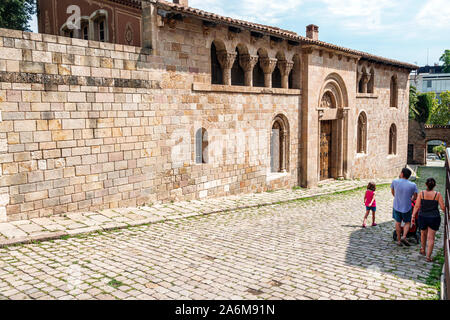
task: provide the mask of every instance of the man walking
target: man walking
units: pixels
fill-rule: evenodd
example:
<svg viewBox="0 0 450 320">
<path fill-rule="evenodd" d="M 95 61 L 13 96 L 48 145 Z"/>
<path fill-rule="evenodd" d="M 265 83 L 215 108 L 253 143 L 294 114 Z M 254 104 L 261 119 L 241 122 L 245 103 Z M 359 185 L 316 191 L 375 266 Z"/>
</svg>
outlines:
<svg viewBox="0 0 450 320">
<path fill-rule="evenodd" d="M 397 245 L 402 247 L 402 243 L 409 247 L 410 243 L 405 239 L 410 229 L 412 214 L 412 201 L 417 198 L 418 190 L 415 183 L 408 181 L 411 175 L 411 170 L 404 168 L 401 172 L 399 179 L 394 180 L 391 185 L 391 191 L 394 197 L 393 212 L 393 217 L 396 222 Z M 401 226 L 402 222 L 406 223 L 404 224 L 403 231 Z"/>
</svg>

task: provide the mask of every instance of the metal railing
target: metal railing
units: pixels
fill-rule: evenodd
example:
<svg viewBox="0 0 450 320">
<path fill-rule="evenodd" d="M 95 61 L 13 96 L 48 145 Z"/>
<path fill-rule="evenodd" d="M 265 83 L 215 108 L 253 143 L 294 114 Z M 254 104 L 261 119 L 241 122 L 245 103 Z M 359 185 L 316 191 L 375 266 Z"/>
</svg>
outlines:
<svg viewBox="0 0 450 320">
<path fill-rule="evenodd" d="M 444 247 L 445 259 L 445 263 L 444 267 L 445 271 L 445 277 L 442 290 L 444 294 L 444 299 L 450 300 L 450 148 L 448 148 L 446 152 L 446 178 L 445 201 L 445 208 L 446 206 L 445 214 Z"/>
</svg>

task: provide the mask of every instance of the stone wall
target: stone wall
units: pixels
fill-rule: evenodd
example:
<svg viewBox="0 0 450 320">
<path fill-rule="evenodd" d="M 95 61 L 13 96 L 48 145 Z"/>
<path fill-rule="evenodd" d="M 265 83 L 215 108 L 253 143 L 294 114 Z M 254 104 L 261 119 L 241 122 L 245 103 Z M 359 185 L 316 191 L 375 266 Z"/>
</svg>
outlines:
<svg viewBox="0 0 450 320">
<path fill-rule="evenodd" d="M 1 205 L 0 218 L 13 220 L 58 214 L 70 211 L 84 211 L 104 208 L 133 206 L 153 202 L 208 197 L 294 186 L 297 181 L 298 122 L 299 90 L 252 88 L 223 88 L 209 85 L 210 76 L 204 72 L 208 63 L 208 54 L 199 43 L 198 54 L 190 60 L 182 57 L 183 44 L 167 46 L 158 56 L 140 48 L 0 29 L 0 95 L 2 118 L 0 125 L 0 160 L 2 171 L 0 182 Z M 272 121 L 279 113 L 289 119 L 289 171 L 285 174 L 271 175 L 269 150 Z M 194 143 L 195 131 L 203 127 L 209 131 L 209 164 L 195 164 Z M 181 42 L 185 41 L 182 34 L 172 34 Z"/>
<path fill-rule="evenodd" d="M 408 163 L 415 164 L 426 165 L 426 156 L 427 152 L 426 150 L 428 142 L 432 140 L 440 140 L 446 143 L 447 147 L 450 145 L 450 126 L 442 126 L 422 125 L 418 122 L 414 120 L 409 120 L 408 143 L 412 149 L 412 154 L 408 158 Z"/>
</svg>

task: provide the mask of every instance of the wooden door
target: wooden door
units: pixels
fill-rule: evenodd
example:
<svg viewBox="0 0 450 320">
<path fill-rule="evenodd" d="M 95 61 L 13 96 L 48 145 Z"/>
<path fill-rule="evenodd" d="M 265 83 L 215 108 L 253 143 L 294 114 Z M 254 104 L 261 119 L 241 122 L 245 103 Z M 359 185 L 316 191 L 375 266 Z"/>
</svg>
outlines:
<svg viewBox="0 0 450 320">
<path fill-rule="evenodd" d="M 322 180 L 330 178 L 330 166 L 331 154 L 330 156 L 331 148 L 331 139 L 332 141 L 331 133 L 332 125 L 331 121 L 321 121 L 320 126 L 320 179 Z"/>
</svg>

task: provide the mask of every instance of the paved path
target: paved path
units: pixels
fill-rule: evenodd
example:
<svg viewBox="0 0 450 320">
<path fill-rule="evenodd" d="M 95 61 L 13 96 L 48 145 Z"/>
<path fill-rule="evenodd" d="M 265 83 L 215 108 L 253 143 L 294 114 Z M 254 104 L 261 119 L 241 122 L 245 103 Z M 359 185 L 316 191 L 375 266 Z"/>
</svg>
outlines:
<svg viewBox="0 0 450 320">
<path fill-rule="evenodd" d="M 363 191 L 355 191 L 347 194 L 331 195 L 319 198 L 175 220 L 97 234 L 45 242 L 0 248 L 0 296 L 15 299 L 199 299 L 415 299 L 433 297 L 437 291 L 423 283 L 432 266 L 417 254 L 417 247 L 398 247 L 392 242 L 391 196 L 388 188 L 381 188 L 378 197 L 378 227 L 360 229 L 364 208 L 362 204 Z"/>
<path fill-rule="evenodd" d="M 39 240 L 55 239 L 70 235 L 75 235 L 99 231 L 105 231 L 117 228 L 121 228 L 183 218 L 200 215 L 270 204 L 325 194 L 333 193 L 337 191 L 348 190 L 367 185 L 368 181 L 364 180 L 329 181 L 316 188 L 309 189 L 285 190 L 255 194 L 241 195 L 198 201 L 180 202 L 165 204 L 158 204 L 135 208 L 124 208 L 103 210 L 97 212 L 69 213 L 63 216 L 58 216 L 10 222 L 0 223 L 0 247 L 18 243 L 28 243 Z M 387 180 L 377 180 L 377 183 L 390 182 Z"/>
</svg>

